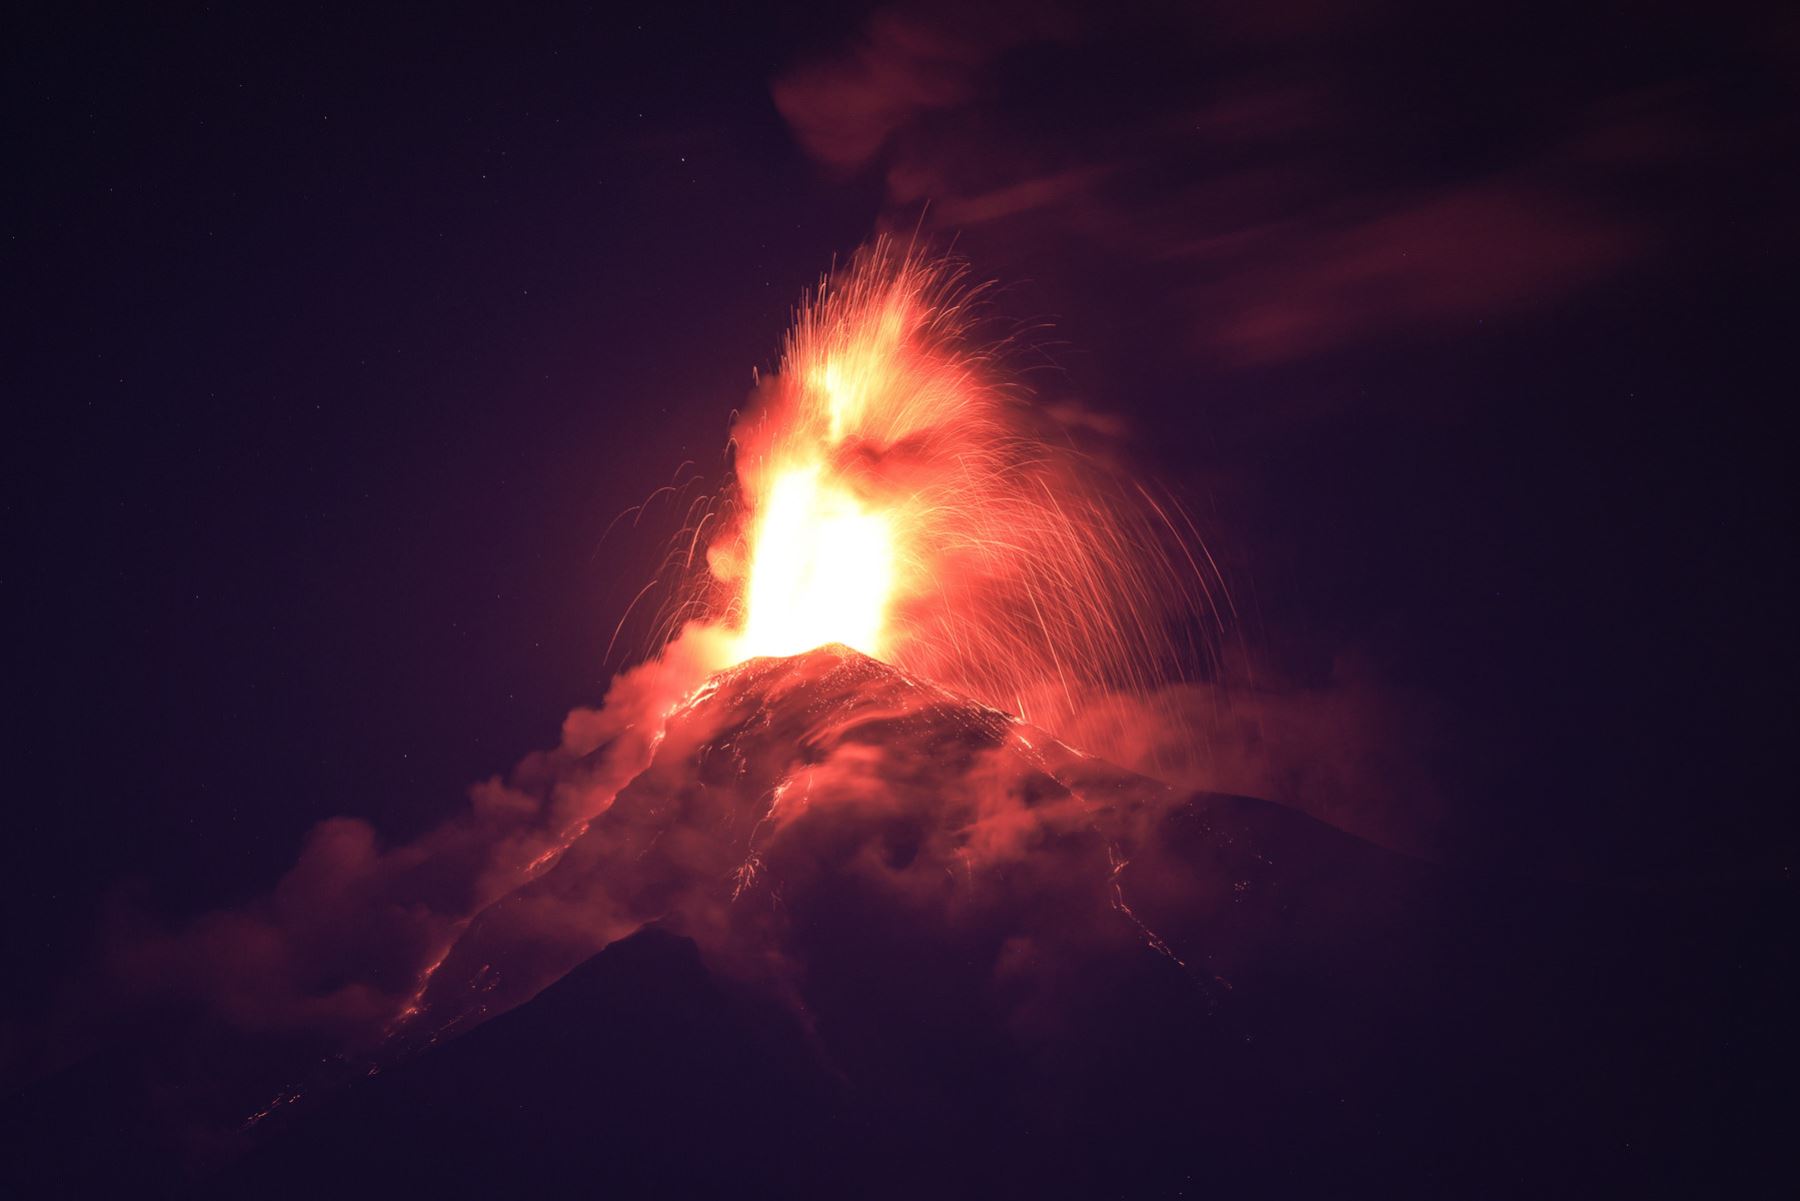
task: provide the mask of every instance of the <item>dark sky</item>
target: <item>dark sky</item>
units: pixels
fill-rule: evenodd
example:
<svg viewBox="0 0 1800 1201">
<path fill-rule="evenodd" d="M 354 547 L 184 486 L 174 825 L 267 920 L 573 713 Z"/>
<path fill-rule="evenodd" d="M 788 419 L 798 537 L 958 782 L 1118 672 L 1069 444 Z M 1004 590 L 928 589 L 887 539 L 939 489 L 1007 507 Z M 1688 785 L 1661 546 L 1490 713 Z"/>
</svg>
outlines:
<svg viewBox="0 0 1800 1201">
<path fill-rule="evenodd" d="M 31 967 L 33 1001 L 81 956 L 109 902 L 181 915 L 265 889 L 319 819 L 355 813 L 402 840 L 454 811 L 468 786 L 554 739 L 564 712 L 603 694 L 613 625 L 654 570 L 680 512 L 653 508 L 639 531 L 607 528 L 689 461 L 715 481 L 730 420 L 805 287 L 881 227 L 922 228 L 1005 286 L 996 302 L 1011 320 L 1039 324 L 1040 391 L 1123 416 L 1145 463 L 1185 497 L 1232 578 L 1257 686 L 1326 744 L 1363 722 L 1345 818 L 1355 829 L 1456 860 L 1583 876 L 1771 876 L 1792 863 L 1784 763 L 1793 657 L 1788 445 L 1775 433 L 1790 397 L 1794 185 L 1782 172 L 1800 33 L 1790 16 L 1668 4 L 1465 14 L 1459 6 L 1286 4 L 1246 17 L 1186 6 L 964 12 L 959 8 L 609 12 L 612 6 L 251 13 L 176 7 L 141 16 L 40 5 L 8 18 L 6 596 L 12 790 L 5 961 Z"/>
</svg>

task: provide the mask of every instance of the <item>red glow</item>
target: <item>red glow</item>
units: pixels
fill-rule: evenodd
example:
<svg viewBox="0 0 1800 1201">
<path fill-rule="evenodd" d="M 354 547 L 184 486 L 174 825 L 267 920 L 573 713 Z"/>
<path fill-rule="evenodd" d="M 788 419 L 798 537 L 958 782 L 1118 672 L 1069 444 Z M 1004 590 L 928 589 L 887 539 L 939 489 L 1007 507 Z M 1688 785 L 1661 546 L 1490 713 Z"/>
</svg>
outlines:
<svg viewBox="0 0 1800 1201">
<path fill-rule="evenodd" d="M 761 383 L 756 403 L 735 429 L 737 503 L 706 556 L 724 597 L 710 612 L 736 631 L 728 661 L 792 654 L 837 641 L 1051 728 L 1095 697 L 1123 692 L 1142 697 L 1189 666 L 1207 633 L 1182 624 L 1213 612 L 1191 529 L 1177 509 L 1100 468 L 1006 376 L 999 349 L 978 344 L 974 335 L 978 291 L 965 288 L 955 267 L 879 242 L 822 285 L 789 334 L 777 374 Z"/>
</svg>

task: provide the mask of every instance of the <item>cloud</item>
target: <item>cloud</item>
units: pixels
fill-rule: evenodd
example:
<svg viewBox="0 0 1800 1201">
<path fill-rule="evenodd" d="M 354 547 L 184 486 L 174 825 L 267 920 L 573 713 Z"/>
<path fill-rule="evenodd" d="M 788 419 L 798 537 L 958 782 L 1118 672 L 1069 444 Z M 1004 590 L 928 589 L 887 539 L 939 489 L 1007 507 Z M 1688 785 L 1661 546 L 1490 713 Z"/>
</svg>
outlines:
<svg viewBox="0 0 1800 1201">
<path fill-rule="evenodd" d="M 849 44 L 775 80 L 772 91 L 802 146 L 835 173 L 882 166 L 896 225 L 919 219 L 940 230 L 981 233 L 982 269 L 1022 279 L 1059 271 L 1105 275 L 1104 295 L 1143 294 L 1185 317 L 1187 355 L 1223 367 L 1305 359 L 1366 338 L 1438 334 L 1489 317 L 1539 310 L 1617 274 L 1660 246 L 1652 172 L 1703 152 L 1705 134 L 1691 95 L 1675 84 L 1622 95 L 1578 80 L 1561 120 L 1549 113 L 1506 148 L 1432 149 L 1448 117 L 1396 102 L 1395 75 L 1356 58 L 1352 49 L 1415 17 L 1398 8 L 1304 5 L 1274 22 L 1128 9 L 1112 24 L 1062 11 L 1051 20 L 977 24 L 937 6 L 889 5 Z M 1142 88 L 1119 88 L 1136 58 Z M 1540 109 L 1522 95 L 1512 107 L 1528 115 Z M 1460 84 L 1427 80 L 1418 86 L 1455 91 Z"/>
<path fill-rule="evenodd" d="M 1549 189 L 1502 177 L 1453 189 L 1337 225 L 1323 218 L 1305 228 L 1272 228 L 1230 247 L 1197 247 L 1194 256 L 1217 270 L 1206 310 L 1219 316 L 1199 331 L 1203 343 L 1250 362 L 1294 358 L 1393 330 L 1418 330 L 1473 321 L 1549 303 L 1630 262 L 1645 241 L 1637 231 L 1587 211 Z"/>
<path fill-rule="evenodd" d="M 889 9 L 875 14 L 860 37 L 843 52 L 806 63 L 773 83 L 774 102 L 806 150 L 823 163 L 838 170 L 857 169 L 875 158 L 894 134 L 928 112 L 952 108 L 970 100 L 979 69 L 1009 46 L 1031 39 L 1047 27 L 1042 17 L 1032 19 L 1029 8 L 977 13 L 944 7 L 929 15 Z"/>
<path fill-rule="evenodd" d="M 1090 193 L 1108 171 L 1103 165 L 1076 168 L 1018 181 L 974 195 L 946 198 L 936 216 L 947 223 L 968 225 L 1003 219 L 1038 209 L 1064 204 Z M 926 189 L 915 184 L 918 192 L 923 193 Z"/>
</svg>

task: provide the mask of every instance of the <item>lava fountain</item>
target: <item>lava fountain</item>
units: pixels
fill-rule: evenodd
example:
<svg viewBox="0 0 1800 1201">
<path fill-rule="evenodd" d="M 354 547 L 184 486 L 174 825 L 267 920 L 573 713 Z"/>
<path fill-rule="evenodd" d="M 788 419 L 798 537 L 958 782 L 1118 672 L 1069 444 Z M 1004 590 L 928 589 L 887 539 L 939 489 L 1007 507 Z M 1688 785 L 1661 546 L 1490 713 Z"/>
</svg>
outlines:
<svg viewBox="0 0 1800 1201">
<path fill-rule="evenodd" d="M 685 613 L 732 629 L 730 661 L 798 653 L 836 641 L 1053 730 L 1077 710 L 1128 695 L 1143 705 L 1163 686 L 1205 666 L 1224 627 L 1217 574 L 1184 512 L 1077 446 L 1075 429 L 1040 408 L 1005 368 L 1006 341 L 980 341 L 982 289 L 969 287 L 959 266 L 883 240 L 864 249 L 801 307 L 774 374 L 759 380 L 752 402 L 733 429 L 735 487 L 708 516 L 717 532 L 708 546 L 706 578 L 690 594 Z"/>
</svg>

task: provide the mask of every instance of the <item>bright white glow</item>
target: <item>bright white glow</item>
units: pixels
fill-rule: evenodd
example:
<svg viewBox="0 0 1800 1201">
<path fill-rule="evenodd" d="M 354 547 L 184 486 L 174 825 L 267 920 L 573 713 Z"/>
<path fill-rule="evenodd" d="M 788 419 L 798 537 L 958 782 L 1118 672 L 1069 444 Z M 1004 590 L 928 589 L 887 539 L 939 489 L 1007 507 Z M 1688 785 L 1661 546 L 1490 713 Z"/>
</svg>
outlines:
<svg viewBox="0 0 1800 1201">
<path fill-rule="evenodd" d="M 786 470 L 775 480 L 763 504 L 756 523 L 747 600 L 747 621 L 739 648 L 741 657 L 794 655 L 829 643 L 841 643 L 872 656 L 882 655 L 881 639 L 892 582 L 894 546 L 888 517 L 868 511 L 846 488 L 825 479 L 821 463 Z"/>
</svg>

